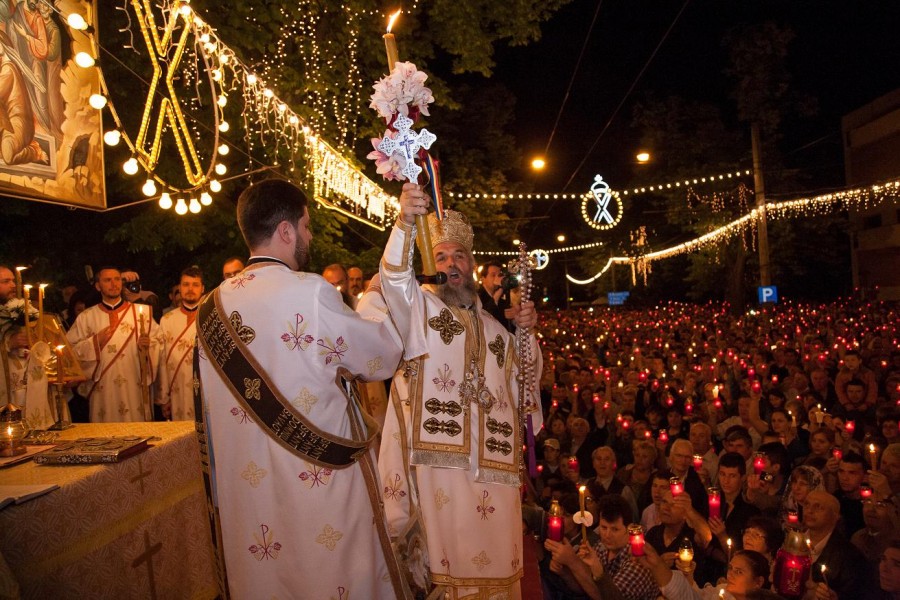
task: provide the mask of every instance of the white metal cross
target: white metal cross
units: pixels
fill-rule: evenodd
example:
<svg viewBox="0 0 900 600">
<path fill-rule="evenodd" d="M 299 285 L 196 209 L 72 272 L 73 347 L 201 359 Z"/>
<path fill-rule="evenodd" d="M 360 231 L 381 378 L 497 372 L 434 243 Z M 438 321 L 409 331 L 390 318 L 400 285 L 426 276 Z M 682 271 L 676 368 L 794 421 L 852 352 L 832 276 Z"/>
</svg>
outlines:
<svg viewBox="0 0 900 600">
<path fill-rule="evenodd" d="M 417 133 L 410 129 L 414 121 L 400 114 L 395 121 L 394 126 L 397 131 L 394 137 L 385 136 L 377 148 L 386 155 L 390 156 L 395 152 L 399 152 L 406 160 L 406 165 L 400 172 L 411 182 L 415 182 L 423 169 L 415 164 L 415 158 L 420 148 L 429 149 L 431 145 L 436 140 L 436 136 L 424 129 Z"/>
</svg>

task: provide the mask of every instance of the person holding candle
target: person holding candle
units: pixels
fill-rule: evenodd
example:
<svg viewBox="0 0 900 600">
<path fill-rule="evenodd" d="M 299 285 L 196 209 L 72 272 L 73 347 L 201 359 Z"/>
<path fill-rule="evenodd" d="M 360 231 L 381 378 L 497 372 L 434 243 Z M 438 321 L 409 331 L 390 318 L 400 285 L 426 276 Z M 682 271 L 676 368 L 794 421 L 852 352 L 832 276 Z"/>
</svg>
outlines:
<svg viewBox="0 0 900 600">
<path fill-rule="evenodd" d="M 551 552 L 561 572 L 564 568 L 571 576 L 569 580 L 577 585 L 572 586 L 574 594 L 563 596 L 567 598 L 576 598 L 580 595 L 598 599 L 621 598 L 627 600 L 654 600 L 659 592 L 649 572 L 635 560 L 629 538 L 627 519 L 630 509 L 620 496 L 606 496 L 598 502 L 600 540 L 588 547 L 583 546 L 576 552 L 572 545 L 545 542 L 545 548 Z"/>
<path fill-rule="evenodd" d="M 725 582 L 715 586 L 707 585 L 701 588 L 684 577 L 677 571 L 671 569 L 664 557 L 651 548 L 644 558 L 638 559 L 648 568 L 660 589 L 662 596 L 668 600 L 747 600 L 757 593 L 763 592 L 768 584 L 770 571 L 768 561 L 759 553 L 749 550 L 742 550 L 735 553 L 728 566 L 728 573 Z"/>
<path fill-rule="evenodd" d="M 874 372 L 863 365 L 860 352 L 854 349 L 849 349 L 843 355 L 843 365 L 835 378 L 835 390 L 839 401 L 848 415 L 863 415 L 857 419 L 861 421 L 870 413 L 874 418 L 874 408 L 876 403 L 878 391 L 877 379 Z M 862 394 L 851 396 L 847 387 L 852 380 L 860 393 Z M 848 416 L 851 420 L 855 416 Z"/>
<path fill-rule="evenodd" d="M 653 527 L 660 524 L 659 514 L 659 510 L 666 492 L 670 493 L 670 481 L 673 476 L 671 472 L 667 470 L 656 470 L 653 475 L 650 484 L 651 503 L 642 511 L 640 522 L 644 532 L 648 531 Z"/>
<path fill-rule="evenodd" d="M 898 539 L 898 523 L 900 523 L 900 515 L 897 508 L 893 503 L 880 499 L 877 495 L 862 500 L 863 510 L 863 515 L 865 526 L 851 536 L 850 541 L 862 554 L 870 568 L 870 574 L 874 573 L 885 549 L 889 547 L 892 540 Z"/>
<path fill-rule="evenodd" d="M 590 596 L 579 594 L 572 593 L 580 589 L 573 584 L 573 579 L 570 574 L 560 568 L 554 550 L 564 545 L 570 548 L 577 548 L 585 543 L 592 546 L 600 540 L 593 527 L 585 530 L 588 538 L 583 538 L 583 528 L 573 518 L 580 510 L 580 504 L 579 493 L 566 493 L 560 497 L 558 503 L 562 512 L 560 524 L 561 528 L 559 540 L 556 535 L 551 535 L 549 519 L 553 518 L 548 516 L 548 528 L 544 546 L 547 551 L 539 561 L 541 580 L 546 594 L 553 599 L 564 599 L 581 600 Z"/>
<path fill-rule="evenodd" d="M 727 558 L 727 539 L 738 540 L 748 520 L 759 514 L 759 509 L 746 501 L 742 493 L 744 483 L 746 479 L 746 462 L 741 455 L 731 452 L 727 452 L 720 457 L 718 483 L 720 492 L 721 506 L 721 515 L 718 519 L 710 517 L 709 526 L 718 543 L 720 559 Z"/>
<path fill-rule="evenodd" d="M 690 496 L 692 505 L 696 511 L 705 517 L 708 515 L 708 502 L 706 488 L 697 473 L 692 467 L 693 455 L 693 446 L 688 439 L 677 439 L 672 443 L 668 457 L 669 467 L 673 474 L 680 480 L 684 487 L 684 491 Z"/>
<path fill-rule="evenodd" d="M 427 536 L 432 583 L 447 586 L 455 596 L 487 595 L 487 589 L 516 596 L 522 574 L 521 515 L 519 477 L 522 422 L 530 418 L 534 431 L 539 431 L 543 421 L 536 378 L 542 371 L 542 355 L 535 336 L 526 334 L 538 321 L 533 301 L 520 303 L 513 319 L 522 335 L 520 351 L 532 357 L 520 365 L 515 337 L 480 307 L 474 280 L 474 233 L 465 215 L 445 208 L 442 221 L 432 213 L 426 218 L 432 246 L 426 249 L 447 279 L 444 285 L 419 287 L 413 272 L 413 244 L 418 234 L 416 219 L 426 214 L 433 201 L 420 185 L 405 182 L 400 198 L 400 214 L 387 242 L 380 268 L 381 291 L 391 318 L 403 340 L 406 365 L 395 378 L 390 402 L 397 410 L 387 409 L 378 468 L 383 482 L 397 481 L 406 495 L 398 501 L 386 502 L 389 527 L 398 534 L 406 530 L 411 518 L 421 517 Z M 484 519 L 465 498 L 484 498 L 487 493 L 495 510 Z M 438 372 L 447 367 L 458 384 L 453 390 L 441 383 Z M 456 406 L 462 410 L 443 409 L 432 415 L 431 399 Z M 535 384 L 520 394 L 519 374 Z M 449 502 L 435 502 L 433 498 L 445 496 Z"/>
<path fill-rule="evenodd" d="M 815 490 L 808 494 L 804 503 L 803 523 L 807 530 L 807 536 L 810 541 L 810 555 L 813 562 L 811 570 L 811 580 L 817 583 L 823 581 L 821 565 L 826 563 L 828 586 L 837 592 L 840 598 L 851 598 L 863 589 L 865 572 L 865 563 L 863 557 L 842 532 L 836 529 L 840 518 L 840 507 L 837 499 L 823 490 Z"/>
<path fill-rule="evenodd" d="M 654 443 L 645 439 L 636 439 L 632 442 L 633 448 L 634 462 L 623 469 L 619 469 L 616 476 L 620 481 L 631 489 L 636 501 L 639 514 L 652 503 L 651 494 L 651 483 L 655 467 L 657 452 Z"/>
<path fill-rule="evenodd" d="M 237 200 L 237 221 L 251 255 L 246 269 L 205 297 L 197 314 L 199 380 L 202 406 L 195 412 L 201 445 L 206 445 L 214 472 L 203 473 L 221 525 L 220 559 L 232 598 L 311 597 L 343 587 L 350 595 L 383 600 L 412 598 L 393 549 L 383 507 L 406 496 L 399 480 L 378 480 L 372 443 L 379 426 L 372 420 L 359 418 L 358 401 L 343 389 L 343 378 L 379 381 L 392 376 L 403 349 L 394 327 L 378 305 L 363 308 L 365 317 L 347 309 L 336 290 L 317 274 L 302 272 L 310 257 L 309 205 L 305 192 L 283 179 L 267 179 L 246 188 Z M 413 557 L 423 554 L 424 538 L 413 530 L 405 540 Z M 486 515 L 496 499 L 490 495 L 479 497 Z M 269 574 L 260 577 L 261 564 Z"/>
<path fill-rule="evenodd" d="M 698 421 L 690 425 L 689 439 L 693 448 L 695 455 L 700 457 L 700 465 L 699 470 L 695 467 L 702 482 L 707 485 L 715 482 L 718 468 L 718 457 L 712 444 L 712 428 L 706 423 Z"/>
<path fill-rule="evenodd" d="M 165 314 L 161 320 L 160 327 L 164 341 L 164 346 L 160 363 L 159 391 L 156 402 L 160 407 L 164 420 L 194 420 L 193 379 L 193 370 L 192 365 L 196 334 L 196 316 L 200 301 L 205 291 L 202 272 L 198 267 L 193 266 L 181 271 L 179 289 L 181 297 L 181 304 L 179 308 Z"/>
<path fill-rule="evenodd" d="M 784 445 L 779 442 L 768 442 L 759 447 L 758 457 L 762 458 L 762 470 L 759 474 L 753 473 L 748 475 L 746 494 L 748 501 L 760 509 L 763 513 L 772 516 L 777 516 L 781 509 L 782 498 L 787 482 L 786 475 L 789 471 L 787 453 Z M 754 461 L 754 468 L 757 468 L 755 456 Z"/>
<path fill-rule="evenodd" d="M 89 380 L 79 386 L 78 392 L 89 401 L 91 422 L 123 422 L 150 421 L 153 417 L 148 395 L 144 393 L 146 387 L 152 385 L 156 377 L 163 343 L 161 332 L 148 306 L 132 304 L 122 298 L 123 282 L 121 270 L 114 267 L 103 267 L 96 272 L 95 286 L 101 297 L 101 302 L 80 314 L 67 334 L 69 342 L 80 361 L 82 369 Z"/>
<path fill-rule="evenodd" d="M 819 470 L 812 467 L 802 465 L 795 468 L 791 473 L 788 484 L 785 489 L 782 505 L 782 517 L 787 525 L 798 525 L 802 519 L 803 503 L 809 492 L 815 490 L 826 490 L 823 476 Z M 797 514 L 798 523 L 791 523 L 788 516 L 792 512 Z"/>
</svg>

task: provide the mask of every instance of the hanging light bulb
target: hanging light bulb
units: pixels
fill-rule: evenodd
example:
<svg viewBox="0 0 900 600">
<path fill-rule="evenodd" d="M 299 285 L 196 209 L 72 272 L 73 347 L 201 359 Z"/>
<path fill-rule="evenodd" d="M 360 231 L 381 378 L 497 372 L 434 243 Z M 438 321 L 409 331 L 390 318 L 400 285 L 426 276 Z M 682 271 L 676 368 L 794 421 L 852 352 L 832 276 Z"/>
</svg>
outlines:
<svg viewBox="0 0 900 600">
<path fill-rule="evenodd" d="M 115 130 L 110 130 L 104 133 L 104 141 L 107 145 L 112 146 L 116 146 L 120 142 L 121 136 L 121 131 L 113 129 Z"/>
<path fill-rule="evenodd" d="M 216 193 L 220 192 L 222 187 L 220 182 L 217 180 L 211 180 L 209 185 L 210 189 L 213 193 Z"/>
<path fill-rule="evenodd" d="M 225 107 L 227 103 L 227 96 L 224 94 L 222 94 L 218 96 L 217 101 L 217 105 L 220 107 Z"/>
<path fill-rule="evenodd" d="M 179 7 L 179 11 L 182 16 L 186 17 L 190 16 L 192 10 L 189 4 L 188 3 L 184 3 Z"/>
<path fill-rule="evenodd" d="M 86 21 L 82 15 L 78 13 L 72 13 L 68 15 L 67 20 L 68 26 L 74 30 L 83 31 L 88 29 L 88 25 Z"/>
<path fill-rule="evenodd" d="M 227 54 L 223 53 L 219 55 L 219 59 L 221 64 L 227 64 L 229 61 L 229 57 Z"/>
<path fill-rule="evenodd" d="M 227 121 L 222 121 L 219 126 L 219 131 L 223 133 L 228 131 L 230 127 Z"/>
<path fill-rule="evenodd" d="M 145 183 L 142 187 L 142 191 L 145 196 L 149 197 L 154 196 L 157 192 L 157 188 L 155 182 L 152 178 L 148 178 Z"/>
<path fill-rule="evenodd" d="M 138 162 L 136 158 L 132 157 L 123 164 L 123 169 L 125 173 L 129 175 L 133 175 L 137 173 L 139 167 Z"/>
<path fill-rule="evenodd" d="M 210 37 L 209 33 L 205 32 L 200 36 L 200 42 L 204 44 L 209 43 L 210 39 Z"/>
<path fill-rule="evenodd" d="M 200 212 L 202 208 L 199 202 L 196 198 L 191 198 L 189 206 L 190 213 L 196 214 Z"/>
<path fill-rule="evenodd" d="M 226 155 L 229 153 L 229 149 L 228 145 L 223 143 L 219 146 L 217 150 L 220 155 Z"/>
<path fill-rule="evenodd" d="M 200 197 L 200 202 L 203 206 L 207 206 L 211 205 L 212 201 L 212 199 L 211 195 L 207 192 L 203 192 Z"/>
<path fill-rule="evenodd" d="M 92 94 L 89 99 L 89 105 L 94 108 L 98 110 L 102 109 L 106 106 L 107 102 L 107 98 L 101 94 Z"/>
<path fill-rule="evenodd" d="M 249 74 L 248 74 L 246 78 L 247 82 L 249 85 L 253 85 L 257 83 L 257 77 L 255 74 L 251 73 Z"/>
<path fill-rule="evenodd" d="M 266 88 L 263 93 L 266 98 L 271 98 L 274 96 L 274 92 L 271 89 L 267 88 Z"/>
<path fill-rule="evenodd" d="M 162 209 L 167 210 L 173 207 L 173 202 L 169 193 L 165 192 L 161 194 L 159 201 L 159 205 Z"/>
<path fill-rule="evenodd" d="M 225 175 L 227 171 L 227 167 L 222 163 L 217 163 L 215 167 L 215 172 L 219 175 Z"/>
<path fill-rule="evenodd" d="M 184 198 L 179 198 L 175 206 L 175 212 L 180 215 L 184 215 L 188 212 L 188 208 L 185 202 Z"/>
<path fill-rule="evenodd" d="M 214 81 L 220 81 L 222 77 L 222 72 L 218 69 L 213 69 L 211 72 L 212 77 Z"/>
<path fill-rule="evenodd" d="M 93 56 L 86 52 L 81 52 L 77 53 L 74 58 L 75 63 L 80 67 L 85 68 L 89 68 L 95 66 L 95 60 Z"/>
<path fill-rule="evenodd" d="M 290 124 L 295 125 L 297 125 L 299 122 L 299 118 L 295 115 L 291 115 L 289 119 Z"/>
<path fill-rule="evenodd" d="M 281 112 L 285 112 L 287 108 L 287 105 L 283 103 L 280 103 L 278 106 L 278 111 Z"/>
</svg>

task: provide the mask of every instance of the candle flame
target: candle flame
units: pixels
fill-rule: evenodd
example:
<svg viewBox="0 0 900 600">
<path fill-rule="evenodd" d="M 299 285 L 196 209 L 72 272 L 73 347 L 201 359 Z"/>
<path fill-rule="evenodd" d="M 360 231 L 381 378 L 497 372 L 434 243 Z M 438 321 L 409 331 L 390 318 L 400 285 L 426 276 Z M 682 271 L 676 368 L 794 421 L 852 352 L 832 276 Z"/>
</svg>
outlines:
<svg viewBox="0 0 900 600">
<path fill-rule="evenodd" d="M 61 351 L 65 349 L 65 345 L 59 344 L 61 345 L 56 346 L 56 350 Z"/>
<path fill-rule="evenodd" d="M 583 492 L 582 493 L 586 491 L 586 486 L 583 485 L 579 487 L 579 492 Z"/>
<path fill-rule="evenodd" d="M 39 283 L 39 288 L 42 290 L 48 286 L 50 284 L 44 283 Z"/>
<path fill-rule="evenodd" d="M 874 444 L 870 444 L 869 447 L 869 451 L 870 453 L 874 453 L 876 452 L 876 448 Z"/>
<path fill-rule="evenodd" d="M 823 573 L 823 576 L 827 569 L 827 565 L 823 563 L 820 567 L 821 569 L 822 575 Z"/>
<path fill-rule="evenodd" d="M 26 270 L 27 270 L 28 267 L 22 266 L 19 266 L 15 267 L 15 270 L 20 272 Z"/>
<path fill-rule="evenodd" d="M 30 291 L 33 287 L 33 285 L 29 284 L 25 284 L 23 287 L 23 288 L 26 292 L 30 292 Z"/>
<path fill-rule="evenodd" d="M 386 31 L 390 33 L 394 24 L 396 20 L 400 15 L 403 9 L 399 9 L 391 15 L 390 15 Z"/>
</svg>

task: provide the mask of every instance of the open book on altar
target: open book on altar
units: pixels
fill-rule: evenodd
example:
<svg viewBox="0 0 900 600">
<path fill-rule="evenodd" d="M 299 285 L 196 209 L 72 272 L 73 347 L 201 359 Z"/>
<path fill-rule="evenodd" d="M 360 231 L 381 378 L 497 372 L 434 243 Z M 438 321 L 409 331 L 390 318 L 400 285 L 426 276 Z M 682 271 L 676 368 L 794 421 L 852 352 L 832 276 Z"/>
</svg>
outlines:
<svg viewBox="0 0 900 600">
<path fill-rule="evenodd" d="M 83 438 L 69 442 L 62 443 L 51 450 L 42 453 L 34 457 L 34 463 L 42 465 L 66 465 L 112 463 L 116 463 L 140 453 L 149 448 L 148 442 L 152 437 L 125 436 L 123 437 L 105 437 Z"/>
</svg>

